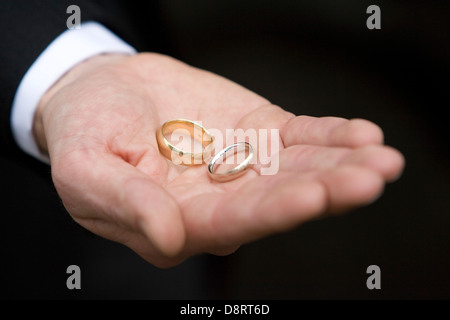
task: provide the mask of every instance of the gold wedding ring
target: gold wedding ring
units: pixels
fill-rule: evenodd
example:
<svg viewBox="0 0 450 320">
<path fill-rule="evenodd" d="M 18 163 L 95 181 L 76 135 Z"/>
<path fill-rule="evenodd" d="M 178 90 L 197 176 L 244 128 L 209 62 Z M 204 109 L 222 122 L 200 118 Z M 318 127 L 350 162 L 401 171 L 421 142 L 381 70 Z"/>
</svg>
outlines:
<svg viewBox="0 0 450 320">
<path fill-rule="evenodd" d="M 240 176 L 246 172 L 250 168 L 252 164 L 252 160 L 254 156 L 254 151 L 252 146 L 247 142 L 239 142 L 228 146 L 215 155 L 211 160 L 208 165 L 208 172 L 211 178 L 217 181 L 223 182 L 232 180 Z M 226 158 L 226 153 L 233 149 L 237 149 L 242 146 L 246 149 L 248 149 L 249 154 L 241 163 L 232 169 L 221 173 L 216 172 L 220 160 Z"/>
<path fill-rule="evenodd" d="M 157 132 L 157 140 L 160 152 L 168 159 L 176 164 L 189 166 L 200 165 L 210 158 L 213 147 L 213 138 L 207 130 L 199 124 L 189 120 L 183 119 L 176 119 L 165 122 Z M 175 132 L 189 136 L 192 141 L 192 139 L 200 142 L 202 146 L 201 150 L 196 151 L 195 144 L 194 147 L 194 152 L 184 151 L 168 141 L 167 137 Z"/>
</svg>

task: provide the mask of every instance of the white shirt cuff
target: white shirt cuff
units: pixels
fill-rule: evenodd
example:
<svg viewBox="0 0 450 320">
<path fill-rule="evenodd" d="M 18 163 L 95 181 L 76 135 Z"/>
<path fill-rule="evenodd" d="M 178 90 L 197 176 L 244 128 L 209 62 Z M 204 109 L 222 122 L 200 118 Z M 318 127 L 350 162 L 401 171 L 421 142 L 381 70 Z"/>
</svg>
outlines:
<svg viewBox="0 0 450 320">
<path fill-rule="evenodd" d="M 34 114 L 40 100 L 45 93 L 60 77 L 77 64 L 90 57 L 104 53 L 114 53 L 135 54 L 136 50 L 99 23 L 93 22 L 86 22 L 81 24 L 79 29 L 68 29 L 60 35 L 41 53 L 37 59 L 28 70 L 21 81 L 16 92 L 13 102 L 11 116 L 11 125 L 14 137 L 16 142 L 22 150 L 34 157 L 50 165 L 50 160 L 48 156 L 40 152 L 33 135 L 32 131 Z"/>
</svg>

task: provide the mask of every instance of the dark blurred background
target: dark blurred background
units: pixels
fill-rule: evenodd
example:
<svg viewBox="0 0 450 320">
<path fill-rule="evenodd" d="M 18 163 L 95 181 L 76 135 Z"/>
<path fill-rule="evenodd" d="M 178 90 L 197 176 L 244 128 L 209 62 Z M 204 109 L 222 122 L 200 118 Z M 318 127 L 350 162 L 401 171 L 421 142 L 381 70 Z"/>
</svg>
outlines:
<svg viewBox="0 0 450 320">
<path fill-rule="evenodd" d="M 296 114 L 369 119 L 384 129 L 386 143 L 400 150 L 406 158 L 405 172 L 397 182 L 388 185 L 382 197 L 372 204 L 343 215 L 324 218 L 304 224 L 290 232 L 273 236 L 241 247 L 235 254 L 226 257 L 204 256 L 193 257 L 178 267 L 165 270 L 156 269 L 122 246 L 92 235 L 73 222 L 62 206 L 47 175 L 39 174 L 33 169 L 0 157 L 0 162 L 8 187 L 2 200 L 0 284 L 3 298 L 52 299 L 313 299 L 450 299 L 450 200 L 449 139 L 446 115 L 448 107 L 450 59 L 450 3 L 446 1 L 367 1 L 353 0 L 333 1 L 315 0 L 301 1 L 235 0 L 219 1 L 197 0 L 187 1 L 159 0 L 160 15 L 172 55 L 192 65 L 215 72 L 237 82 Z M 80 265 L 82 290 L 69 291 L 66 287 L 66 267 L 72 264 Z M 381 30 L 368 30 L 366 8 L 373 3 L 381 8 Z M 369 290 L 366 286 L 368 265 L 378 265 L 381 270 L 381 290 Z"/>
</svg>

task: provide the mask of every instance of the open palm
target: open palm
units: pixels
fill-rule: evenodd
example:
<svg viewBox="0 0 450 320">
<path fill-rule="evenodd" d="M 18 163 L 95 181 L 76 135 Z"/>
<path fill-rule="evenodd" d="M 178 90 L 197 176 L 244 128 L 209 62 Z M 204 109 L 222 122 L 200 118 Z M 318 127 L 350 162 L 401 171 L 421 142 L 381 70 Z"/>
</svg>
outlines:
<svg viewBox="0 0 450 320">
<path fill-rule="evenodd" d="M 396 179 L 403 169 L 403 158 L 398 151 L 383 145 L 383 132 L 374 124 L 365 120 L 349 120 L 333 117 L 319 118 L 293 115 L 254 93 L 220 76 L 194 68 L 174 59 L 160 55 L 143 53 L 130 57 L 97 58 L 80 65 L 59 82 L 41 102 L 40 109 L 45 136 L 45 144 L 50 156 L 54 184 L 67 210 L 76 221 L 89 230 L 103 237 L 122 243 L 156 266 L 169 267 L 197 253 L 230 254 L 242 244 L 275 233 L 287 231 L 306 221 L 328 213 L 345 211 L 371 202 L 380 195 L 386 182 Z M 219 182 L 209 179 L 205 165 L 190 167 L 176 165 L 161 155 L 156 140 L 156 132 L 164 122 L 176 118 L 183 118 L 201 122 L 204 127 L 220 130 L 225 135 L 226 129 L 279 129 L 279 169 L 276 174 L 260 175 L 260 165 L 231 182 Z"/>
</svg>

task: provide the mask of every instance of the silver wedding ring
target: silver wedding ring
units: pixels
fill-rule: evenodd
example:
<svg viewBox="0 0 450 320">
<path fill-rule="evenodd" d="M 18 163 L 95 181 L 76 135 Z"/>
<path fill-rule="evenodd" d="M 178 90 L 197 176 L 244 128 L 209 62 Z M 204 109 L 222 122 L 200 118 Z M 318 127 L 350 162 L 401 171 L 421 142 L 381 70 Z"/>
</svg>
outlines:
<svg viewBox="0 0 450 320">
<path fill-rule="evenodd" d="M 251 162 L 254 156 L 254 152 L 253 148 L 249 143 L 245 142 L 239 142 L 228 146 L 215 155 L 210 161 L 208 165 L 208 172 L 211 178 L 217 181 L 229 181 L 234 179 L 240 176 L 246 172 L 250 168 L 252 164 Z M 226 158 L 226 153 L 235 148 L 237 153 L 239 147 L 243 147 L 248 150 L 249 154 L 241 163 L 232 169 L 224 172 L 215 172 L 220 162 L 219 160 Z"/>
</svg>

